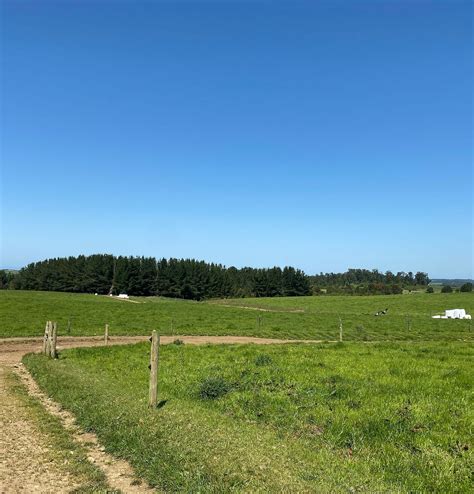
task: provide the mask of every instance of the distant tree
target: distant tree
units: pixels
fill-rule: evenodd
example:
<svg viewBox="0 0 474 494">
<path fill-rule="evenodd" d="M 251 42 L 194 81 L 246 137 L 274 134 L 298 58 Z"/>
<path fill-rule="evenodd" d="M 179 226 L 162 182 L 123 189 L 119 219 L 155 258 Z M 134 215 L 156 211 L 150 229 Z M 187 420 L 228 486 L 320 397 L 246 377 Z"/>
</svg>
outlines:
<svg viewBox="0 0 474 494">
<path fill-rule="evenodd" d="M 385 274 L 385 282 L 388 284 L 390 284 L 394 282 L 394 278 L 395 278 L 392 272 L 391 271 L 387 271 Z"/>
<path fill-rule="evenodd" d="M 470 282 L 466 282 L 468 283 L 464 283 L 460 288 L 460 291 L 463 292 L 472 292 L 473 288 L 473 284 Z"/>
<path fill-rule="evenodd" d="M 382 285 L 381 289 L 383 294 L 385 295 L 389 295 L 393 293 L 393 287 L 389 285 Z"/>
<path fill-rule="evenodd" d="M 431 280 L 429 278 L 427 273 L 421 272 L 417 272 L 415 276 L 415 284 L 418 285 L 427 285 L 429 284 Z"/>
<path fill-rule="evenodd" d="M 441 292 L 444 293 L 452 293 L 453 291 L 452 287 L 448 285 L 446 285 L 442 287 Z"/>
<path fill-rule="evenodd" d="M 428 286 L 426 290 L 426 293 L 434 293 L 434 290 L 432 286 Z"/>
<path fill-rule="evenodd" d="M 15 278 L 16 278 L 15 274 L 9 271 L 4 270 L 0 270 L 0 289 L 8 289 L 15 288 Z"/>
<path fill-rule="evenodd" d="M 395 275 L 390 271 L 383 273 L 376 270 L 350 268 L 346 273 L 323 273 L 309 277 L 302 271 L 293 267 L 261 269 L 246 267 L 238 269 L 191 259 L 161 259 L 138 257 L 128 257 L 99 254 L 97 255 L 49 259 L 28 265 L 15 274 L 6 271 L 0 272 L 0 289 L 48 290 L 107 294 L 152 295 L 199 300 L 215 298 L 259 296 L 257 297 L 298 296 L 316 294 L 339 294 L 356 295 L 400 293 L 404 288 L 411 288 L 415 283 L 428 285 L 429 279 L 425 273 L 399 272 Z"/>
</svg>

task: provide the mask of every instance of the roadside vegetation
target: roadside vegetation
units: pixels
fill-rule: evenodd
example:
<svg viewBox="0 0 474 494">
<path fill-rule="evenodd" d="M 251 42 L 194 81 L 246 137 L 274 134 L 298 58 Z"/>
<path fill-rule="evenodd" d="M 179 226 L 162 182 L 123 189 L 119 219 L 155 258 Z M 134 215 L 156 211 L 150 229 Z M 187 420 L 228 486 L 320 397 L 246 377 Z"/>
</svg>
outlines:
<svg viewBox="0 0 474 494">
<path fill-rule="evenodd" d="M 474 353 L 471 343 L 425 343 L 400 342 L 396 343 L 343 343 L 311 345 L 297 344 L 269 347 L 231 345 L 196 347 L 185 345 L 166 345 L 160 350 L 159 409 L 147 409 L 149 345 L 65 350 L 56 361 L 37 355 L 29 355 L 23 360 L 41 387 L 76 416 L 82 427 L 95 432 L 108 452 L 126 459 L 135 467 L 137 474 L 161 490 L 195 492 L 470 492 L 472 487 L 471 468 L 474 459 L 471 429 L 474 419 L 472 397 L 472 364 Z"/>
<path fill-rule="evenodd" d="M 464 308 L 470 314 L 474 314 L 474 293 L 425 294 L 419 293 L 401 295 L 348 297 L 344 296 L 309 297 L 293 297 L 230 299 L 205 302 L 188 301 L 156 297 L 133 297 L 129 300 L 118 300 L 111 297 L 66 293 L 2 290 L 0 294 L 0 335 L 4 337 L 13 336 L 43 336 L 46 320 L 57 321 L 59 334 L 75 336 L 102 335 L 106 323 L 110 325 L 110 336 L 119 335 L 150 334 L 154 328 L 161 334 L 172 335 L 236 335 L 296 339 L 335 340 L 339 338 L 340 317 L 343 327 L 343 336 L 345 341 L 404 340 L 455 340 L 474 341 L 474 336 L 471 321 L 463 320 L 436 320 L 429 317 L 450 308 Z M 386 309 L 386 313 L 379 316 L 374 315 Z"/>
</svg>

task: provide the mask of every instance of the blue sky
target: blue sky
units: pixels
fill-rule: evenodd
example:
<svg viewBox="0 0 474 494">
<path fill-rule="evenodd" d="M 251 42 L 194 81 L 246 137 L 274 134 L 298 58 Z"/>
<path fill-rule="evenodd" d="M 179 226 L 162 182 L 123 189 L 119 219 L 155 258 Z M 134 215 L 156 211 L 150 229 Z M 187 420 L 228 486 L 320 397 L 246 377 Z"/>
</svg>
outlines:
<svg viewBox="0 0 474 494">
<path fill-rule="evenodd" d="M 30 2 L 2 1 L 2 216 L 1 267 L 17 267 L 42 258 L 102 252 L 163 257 L 191 257 L 238 266 L 294 265 L 308 272 L 342 271 L 349 267 L 426 271 L 433 277 L 473 277 L 472 85 L 472 4 L 466 1 L 280 2 L 249 1 L 129 2 Z"/>
</svg>

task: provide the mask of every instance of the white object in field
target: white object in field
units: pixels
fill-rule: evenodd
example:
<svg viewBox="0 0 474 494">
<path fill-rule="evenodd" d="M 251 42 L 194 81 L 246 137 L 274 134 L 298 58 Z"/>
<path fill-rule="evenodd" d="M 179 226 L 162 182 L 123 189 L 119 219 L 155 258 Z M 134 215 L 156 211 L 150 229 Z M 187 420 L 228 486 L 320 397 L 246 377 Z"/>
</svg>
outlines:
<svg viewBox="0 0 474 494">
<path fill-rule="evenodd" d="M 449 318 L 458 319 L 462 319 L 465 317 L 466 313 L 464 309 L 454 309 L 450 310 L 446 310 L 445 312 L 445 315 Z"/>
<path fill-rule="evenodd" d="M 467 314 L 466 313 L 465 309 L 453 309 L 449 310 L 446 310 L 444 315 L 438 315 L 432 316 L 432 318 L 441 319 L 471 319 L 471 315 Z"/>
<path fill-rule="evenodd" d="M 129 299 L 129 298 L 128 294 L 127 294 L 122 293 L 118 295 L 118 298 L 125 299 Z"/>
<path fill-rule="evenodd" d="M 98 293 L 95 293 L 95 296 L 98 296 Z"/>
</svg>

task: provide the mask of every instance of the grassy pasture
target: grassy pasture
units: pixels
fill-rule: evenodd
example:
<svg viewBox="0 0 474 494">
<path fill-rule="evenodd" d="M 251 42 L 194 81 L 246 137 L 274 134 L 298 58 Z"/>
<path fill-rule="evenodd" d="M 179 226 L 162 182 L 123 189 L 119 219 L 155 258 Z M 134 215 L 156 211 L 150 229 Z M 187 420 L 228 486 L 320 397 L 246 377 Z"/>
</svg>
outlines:
<svg viewBox="0 0 474 494">
<path fill-rule="evenodd" d="M 67 321 L 71 319 L 71 335 L 89 335 L 102 334 L 105 323 L 109 323 L 112 335 L 148 334 L 154 328 L 162 334 L 213 335 L 239 335 L 299 339 L 336 340 L 339 333 L 339 315 L 342 319 L 345 340 L 444 340 L 448 341 L 461 340 L 474 341 L 474 332 L 469 321 L 449 320 L 432 320 L 430 315 L 452 308 L 463 308 L 474 314 L 474 293 L 432 294 L 413 294 L 386 296 L 335 296 L 241 299 L 198 302 L 153 297 L 147 298 L 132 298 L 132 302 L 85 294 L 1 290 L 0 295 L 0 336 L 39 336 L 43 334 L 45 321 L 49 319 L 57 321 L 59 326 L 59 334 L 67 334 Z M 373 317 L 375 312 L 385 308 L 389 309 L 387 316 Z"/>
<path fill-rule="evenodd" d="M 468 343 L 445 343 L 394 342 L 390 343 L 357 343 L 306 345 L 298 344 L 262 348 L 254 345 L 201 347 L 168 345 L 161 350 L 159 398 L 166 403 L 156 411 L 147 409 L 147 398 L 149 345 L 67 350 L 55 362 L 40 355 L 28 355 L 24 361 L 42 388 L 76 415 L 83 427 L 96 432 L 108 451 L 131 461 L 140 476 L 165 492 L 468 492 L 472 489 L 471 465 L 473 460 L 472 425 L 474 421 L 472 394 L 473 346 Z M 227 393 L 216 399 L 201 398 L 202 384 L 207 378 L 220 378 L 226 386 Z"/>
</svg>

